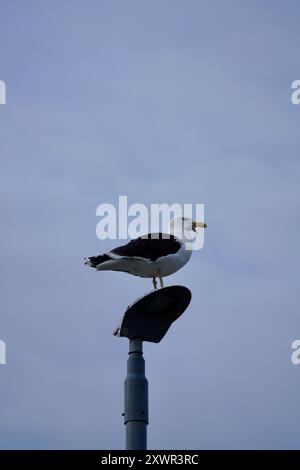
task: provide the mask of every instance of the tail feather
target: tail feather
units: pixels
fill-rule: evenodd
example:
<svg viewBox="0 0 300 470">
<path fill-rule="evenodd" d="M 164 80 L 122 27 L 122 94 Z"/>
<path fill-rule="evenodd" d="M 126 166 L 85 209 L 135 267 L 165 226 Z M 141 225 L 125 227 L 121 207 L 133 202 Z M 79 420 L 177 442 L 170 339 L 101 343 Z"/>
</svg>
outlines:
<svg viewBox="0 0 300 470">
<path fill-rule="evenodd" d="M 84 264 L 89 266 L 95 268 L 101 264 L 107 261 L 111 260 L 111 259 L 108 255 L 104 254 L 105 255 L 91 256 L 93 257 L 84 258 Z"/>
</svg>

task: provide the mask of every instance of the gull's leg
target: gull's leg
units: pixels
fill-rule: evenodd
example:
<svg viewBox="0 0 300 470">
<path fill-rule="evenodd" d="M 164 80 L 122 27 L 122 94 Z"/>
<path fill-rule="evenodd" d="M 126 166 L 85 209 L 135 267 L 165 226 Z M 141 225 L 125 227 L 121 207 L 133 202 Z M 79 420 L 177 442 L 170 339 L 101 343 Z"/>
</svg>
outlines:
<svg viewBox="0 0 300 470">
<path fill-rule="evenodd" d="M 162 275 L 161 277 L 161 273 L 159 276 L 160 284 L 161 289 L 163 287 L 164 287 Z"/>
<path fill-rule="evenodd" d="M 157 282 L 155 277 L 152 278 L 154 288 L 156 291 L 157 287 Z"/>
</svg>

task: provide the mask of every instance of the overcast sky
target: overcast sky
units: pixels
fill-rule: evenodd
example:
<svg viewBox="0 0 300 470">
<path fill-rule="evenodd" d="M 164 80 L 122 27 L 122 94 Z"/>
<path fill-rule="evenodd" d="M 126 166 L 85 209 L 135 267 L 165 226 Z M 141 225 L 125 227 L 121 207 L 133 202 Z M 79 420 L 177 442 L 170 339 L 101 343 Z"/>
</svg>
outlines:
<svg viewBox="0 0 300 470">
<path fill-rule="evenodd" d="M 173 326 L 161 344 L 144 344 L 150 395 L 149 449 L 299 448 L 299 404 L 300 366 L 291 365 L 291 341 L 300 338 L 299 300 L 300 107 L 291 103 L 291 82 L 299 78 L 299 1 L 208 0 L 64 1 L 1 1 L 0 52 L 0 79 L 7 83 L 7 105 L 0 105 L 0 281 L 0 338 L 7 343 L 7 366 L 0 366 L 0 447 L 4 449 L 80 449 L 86 448 L 115 449 L 124 447 L 123 404 L 123 382 L 126 373 L 127 341 L 111 335 L 128 303 L 151 289 L 151 281 L 121 273 L 97 272 L 82 265 L 82 257 L 103 252 L 121 243 L 96 239 L 96 205 L 105 202 L 116 204 L 120 195 L 127 195 L 129 203 L 204 203 L 207 226 L 204 250 L 194 253 L 188 265 L 165 281 L 167 285 L 181 284 L 190 288 L 194 297 L 188 310 Z"/>
</svg>

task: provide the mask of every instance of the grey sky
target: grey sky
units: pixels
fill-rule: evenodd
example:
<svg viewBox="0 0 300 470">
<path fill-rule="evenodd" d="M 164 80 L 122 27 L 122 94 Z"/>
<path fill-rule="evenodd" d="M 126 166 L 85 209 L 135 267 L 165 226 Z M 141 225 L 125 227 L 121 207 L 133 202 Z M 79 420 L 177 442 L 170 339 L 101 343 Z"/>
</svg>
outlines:
<svg viewBox="0 0 300 470">
<path fill-rule="evenodd" d="M 82 266 L 82 257 L 103 252 L 116 244 L 110 241 L 100 242 L 96 237 L 96 206 L 102 202 L 116 203 L 120 194 L 127 194 L 130 202 L 204 202 L 208 226 L 203 251 L 194 253 L 188 265 L 165 282 L 185 284 L 194 293 L 191 306 L 160 345 L 145 344 L 147 374 L 150 384 L 150 448 L 299 448 L 299 403 L 300 367 L 291 365 L 291 341 L 300 338 L 299 294 L 300 106 L 291 105 L 291 82 L 299 77 L 299 3 L 278 1 L 96 1 L 1 2 L 0 53 L 0 79 L 7 81 L 7 104 L 0 106 L 0 150 L 1 259 L 0 338 L 6 341 L 8 365 L 0 367 L 0 448 L 122 448 L 124 444 L 121 413 L 128 341 L 112 337 L 112 332 L 127 304 L 151 288 L 151 281 L 116 273 L 97 273 Z"/>
</svg>

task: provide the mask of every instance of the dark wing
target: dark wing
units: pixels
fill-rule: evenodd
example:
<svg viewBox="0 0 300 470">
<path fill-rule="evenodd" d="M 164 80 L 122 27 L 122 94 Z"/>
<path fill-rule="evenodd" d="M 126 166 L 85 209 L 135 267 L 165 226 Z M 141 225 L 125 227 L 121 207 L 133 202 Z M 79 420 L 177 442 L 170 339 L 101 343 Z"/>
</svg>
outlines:
<svg viewBox="0 0 300 470">
<path fill-rule="evenodd" d="M 181 247 L 181 243 L 172 235 L 165 234 L 161 233 L 155 234 L 149 234 L 130 241 L 128 244 L 121 246 L 110 251 L 110 253 L 116 254 L 125 257 L 136 257 L 143 258 L 147 260 L 155 261 L 159 258 L 168 255 L 177 253 Z"/>
</svg>

